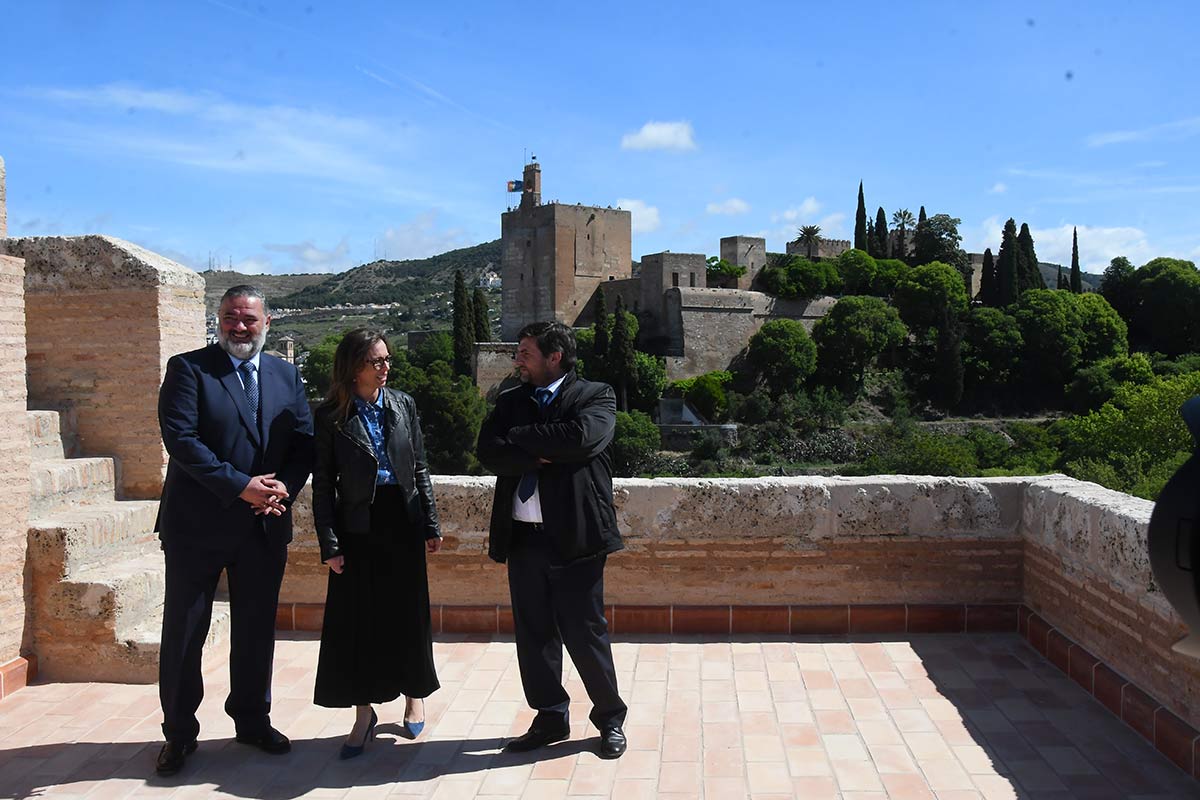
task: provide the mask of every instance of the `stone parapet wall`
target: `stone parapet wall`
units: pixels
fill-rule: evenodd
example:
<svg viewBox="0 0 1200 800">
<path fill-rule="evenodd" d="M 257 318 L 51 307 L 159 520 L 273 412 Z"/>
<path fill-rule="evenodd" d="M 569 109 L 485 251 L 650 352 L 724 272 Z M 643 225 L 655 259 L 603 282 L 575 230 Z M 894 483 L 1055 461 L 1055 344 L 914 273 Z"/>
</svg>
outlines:
<svg viewBox="0 0 1200 800">
<path fill-rule="evenodd" d="M 194 272 L 158 255 L 110 236 L 14 238 L 0 241 L 0 253 L 26 259 L 25 290 L 28 360 L 29 407 L 60 410 L 78 416 L 78 443 L 82 454 L 117 457 L 119 495 L 129 498 L 158 498 L 166 461 L 155 415 L 158 390 L 168 357 L 204 345 L 204 281 Z"/>
<path fill-rule="evenodd" d="M 31 445 L 26 422 L 24 280 L 24 261 L 0 255 L 0 484 L 5 488 L 0 494 L 0 564 L 5 565 L 0 571 L 0 667 L 21 656 L 26 619 L 25 577 L 26 547 L 30 502 L 30 475 Z"/>
<path fill-rule="evenodd" d="M 1021 596 L 1021 544 L 1018 527 L 1024 482 L 1018 479 L 878 478 L 664 479 L 628 479 L 616 481 L 618 520 L 627 548 L 610 558 L 606 578 L 606 602 L 618 605 L 818 605 L 938 603 L 1018 603 Z M 435 490 L 446 543 L 442 552 L 429 558 L 432 603 L 452 606 L 509 605 L 505 568 L 487 559 L 487 528 L 495 479 L 436 475 Z M 320 564 L 306 491 L 298 498 L 295 540 L 281 596 L 281 603 L 321 603 L 324 599 L 327 569 Z"/>
<path fill-rule="evenodd" d="M 1186 627 L 1156 586 L 1150 568 L 1147 534 L 1153 503 L 1062 476 L 1032 481 L 1026 492 L 1021 524 L 1025 539 L 1024 581 L 1026 605 L 1057 630 L 1159 701 L 1195 728 L 1200 728 L 1200 662 L 1172 651 L 1170 647 L 1187 633 Z"/>
</svg>

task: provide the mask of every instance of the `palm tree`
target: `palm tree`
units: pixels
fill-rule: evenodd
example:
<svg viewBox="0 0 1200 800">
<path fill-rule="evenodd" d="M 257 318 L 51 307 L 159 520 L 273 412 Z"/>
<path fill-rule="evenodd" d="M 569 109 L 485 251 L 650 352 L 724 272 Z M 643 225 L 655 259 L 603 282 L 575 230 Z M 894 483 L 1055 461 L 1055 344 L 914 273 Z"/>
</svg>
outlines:
<svg viewBox="0 0 1200 800">
<path fill-rule="evenodd" d="M 900 209 L 893 213 L 892 218 L 893 227 L 897 231 L 898 235 L 896 253 L 896 258 L 905 259 L 907 256 L 906 239 L 906 230 L 915 224 L 915 219 L 911 212 L 906 209 Z"/>
<path fill-rule="evenodd" d="M 823 240 L 820 234 L 820 226 L 816 225 L 808 225 L 800 227 L 798 237 L 796 241 L 806 246 L 807 257 L 811 262 L 813 255 L 813 249 Z"/>
</svg>

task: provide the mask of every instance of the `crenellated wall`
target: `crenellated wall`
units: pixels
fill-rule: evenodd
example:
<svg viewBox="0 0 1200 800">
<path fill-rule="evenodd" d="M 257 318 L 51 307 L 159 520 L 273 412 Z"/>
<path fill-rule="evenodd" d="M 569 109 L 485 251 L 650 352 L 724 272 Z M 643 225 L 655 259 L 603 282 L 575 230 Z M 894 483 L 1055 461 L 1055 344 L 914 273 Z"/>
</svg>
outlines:
<svg viewBox="0 0 1200 800">
<path fill-rule="evenodd" d="M 204 346 L 204 280 L 189 269 L 128 242 L 105 236 L 23 238 L 0 240 L 0 253 L 25 259 L 26 268 L 24 284 L 29 407 L 76 413 L 82 454 L 117 457 L 119 491 L 125 498 L 158 498 L 166 461 L 156 421 L 158 387 L 170 355 Z"/>
</svg>

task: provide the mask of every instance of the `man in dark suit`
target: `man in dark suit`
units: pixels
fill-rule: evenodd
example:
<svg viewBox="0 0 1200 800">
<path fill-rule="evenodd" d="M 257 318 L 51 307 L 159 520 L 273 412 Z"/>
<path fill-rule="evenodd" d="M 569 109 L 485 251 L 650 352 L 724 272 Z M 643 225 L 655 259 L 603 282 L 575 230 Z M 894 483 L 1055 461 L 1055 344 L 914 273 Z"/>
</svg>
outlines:
<svg viewBox="0 0 1200 800">
<path fill-rule="evenodd" d="M 523 753 L 569 737 L 569 697 L 562 684 L 562 650 L 564 643 L 594 707 L 589 718 L 601 734 L 599 755 L 616 759 L 627 749 L 622 727 L 628 708 L 619 696 L 603 602 L 603 573 L 607 555 L 623 548 L 614 513 L 609 447 L 615 428 L 615 394 L 609 385 L 580 379 L 575 373 L 576 345 L 572 329 L 556 322 L 531 324 L 521 330 L 515 361 L 523 383 L 500 394 L 495 408 L 482 425 L 477 450 L 479 460 L 497 476 L 490 528 L 490 558 L 507 564 L 519 667 L 527 702 L 538 712 L 528 732 L 506 744 L 506 750 Z"/>
<path fill-rule="evenodd" d="M 200 726 L 195 715 L 203 695 L 201 660 L 220 572 L 227 572 L 231 616 L 230 691 L 224 709 L 234 720 L 237 740 L 276 755 L 290 751 L 290 740 L 270 726 L 269 715 L 276 607 L 292 531 L 291 502 L 305 485 L 312 466 L 312 419 L 299 374 L 293 365 L 262 352 L 271 318 L 265 298 L 255 286 L 233 286 L 220 302 L 218 344 L 170 358 L 159 397 L 159 420 L 164 444 L 170 457 L 159 510 L 159 530 L 166 562 L 166 584 L 159 678 L 165 740 L 155 767 L 160 776 L 177 773 L 195 748 Z"/>
</svg>

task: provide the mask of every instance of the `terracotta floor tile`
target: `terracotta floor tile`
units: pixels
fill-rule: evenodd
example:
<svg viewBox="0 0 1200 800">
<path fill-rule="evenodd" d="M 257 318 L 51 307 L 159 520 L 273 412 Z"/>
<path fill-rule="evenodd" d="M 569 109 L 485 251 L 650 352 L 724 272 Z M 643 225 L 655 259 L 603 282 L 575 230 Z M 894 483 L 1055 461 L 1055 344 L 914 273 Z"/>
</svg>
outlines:
<svg viewBox="0 0 1200 800">
<path fill-rule="evenodd" d="M 702 792 L 702 772 L 700 763 L 674 762 L 661 764 L 658 780 L 658 791 L 660 795 L 666 793 L 690 793 L 697 796 Z"/>
<path fill-rule="evenodd" d="M 741 777 L 715 777 L 705 777 L 703 782 L 704 796 L 705 800 L 745 800 L 749 797 L 747 784 L 745 779 Z"/>
<path fill-rule="evenodd" d="M 825 777 L 817 776 L 797 777 L 793 779 L 793 787 L 794 797 L 809 800 L 836 800 L 840 797 L 835 779 L 831 776 Z"/>
<path fill-rule="evenodd" d="M 879 775 L 872 764 L 868 761 L 864 762 L 855 760 L 851 761 L 841 761 L 834 759 L 831 763 L 840 789 L 844 792 L 857 791 L 883 791 L 884 788 Z"/>
<path fill-rule="evenodd" d="M 746 766 L 748 786 L 752 795 L 771 793 L 791 794 L 792 788 L 792 780 L 786 763 L 765 763 L 748 763 Z"/>
</svg>

